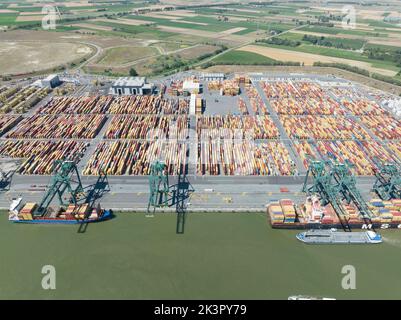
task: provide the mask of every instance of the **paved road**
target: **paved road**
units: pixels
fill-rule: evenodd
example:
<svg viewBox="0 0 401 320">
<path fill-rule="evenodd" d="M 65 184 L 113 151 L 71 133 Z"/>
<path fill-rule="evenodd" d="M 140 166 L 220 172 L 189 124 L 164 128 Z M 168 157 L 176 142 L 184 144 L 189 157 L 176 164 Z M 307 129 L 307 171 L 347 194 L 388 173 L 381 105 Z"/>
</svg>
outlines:
<svg viewBox="0 0 401 320">
<path fill-rule="evenodd" d="M 305 201 L 305 194 L 301 193 L 303 177 L 297 177 L 293 178 L 285 177 L 215 177 L 199 178 L 187 177 L 195 190 L 190 199 L 188 209 L 192 211 L 222 211 L 227 210 L 234 211 L 238 210 L 263 211 L 266 204 L 272 200 L 277 200 L 283 198 L 290 198 L 299 203 Z M 148 181 L 146 177 L 109 177 L 111 189 L 100 201 L 103 207 L 119 210 L 142 211 L 146 209 L 149 196 L 148 187 Z M 14 175 L 10 191 L 0 192 L 0 208 L 8 209 L 11 197 L 22 196 L 26 202 L 39 202 L 44 194 L 46 185 L 50 182 L 50 176 L 26 176 Z M 374 180 L 370 178 L 358 178 L 358 185 L 365 199 L 371 199 L 369 192 Z M 82 177 L 83 186 L 91 185 L 96 181 L 96 177 Z M 170 182 L 171 186 L 176 183 L 176 177 L 171 177 Z M 279 192 L 282 186 L 288 188 L 288 192 Z"/>
</svg>

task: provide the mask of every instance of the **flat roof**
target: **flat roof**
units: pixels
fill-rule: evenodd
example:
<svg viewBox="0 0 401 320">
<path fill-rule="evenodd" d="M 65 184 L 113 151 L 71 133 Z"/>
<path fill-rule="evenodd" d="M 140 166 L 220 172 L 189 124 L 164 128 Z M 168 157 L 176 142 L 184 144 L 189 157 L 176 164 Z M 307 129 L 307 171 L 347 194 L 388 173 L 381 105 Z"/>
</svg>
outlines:
<svg viewBox="0 0 401 320">
<path fill-rule="evenodd" d="M 52 74 L 50 75 L 49 75 L 45 78 L 42 80 L 46 81 L 50 81 L 59 76 L 56 74 Z"/>
<path fill-rule="evenodd" d="M 126 86 L 127 87 L 141 87 L 145 85 L 146 79 L 145 77 L 119 77 L 113 84 L 113 86 L 117 86 L 122 87 Z"/>
<path fill-rule="evenodd" d="M 225 77 L 225 74 L 223 73 L 203 73 L 202 76 L 205 77 Z"/>
</svg>

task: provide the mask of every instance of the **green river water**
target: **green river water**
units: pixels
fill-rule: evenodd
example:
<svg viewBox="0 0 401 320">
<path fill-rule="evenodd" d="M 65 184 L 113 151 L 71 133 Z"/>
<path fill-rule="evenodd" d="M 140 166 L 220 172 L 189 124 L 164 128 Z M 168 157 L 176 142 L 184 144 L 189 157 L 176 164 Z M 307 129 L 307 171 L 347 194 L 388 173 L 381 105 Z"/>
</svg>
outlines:
<svg viewBox="0 0 401 320">
<path fill-rule="evenodd" d="M 401 230 L 389 230 L 382 233 L 386 243 L 378 245 L 333 245 L 319 246 L 302 244 L 294 238 L 297 231 L 273 230 L 267 223 L 265 215 L 244 213 L 188 214 L 184 234 L 175 234 L 176 216 L 172 214 L 158 214 L 153 218 L 147 218 L 142 214 L 119 213 L 114 220 L 89 225 L 85 233 L 77 233 L 79 226 L 33 225 L 21 225 L 9 223 L 5 214 L 1 214 L 0 225 L 1 259 L 0 266 L 0 299 L 7 299 L 287 299 L 289 295 L 303 294 L 341 299 L 401 299 Z M 44 290 L 41 285 L 42 277 L 41 270 L 44 265 L 53 265 L 56 270 L 56 290 Z M 344 290 L 341 285 L 342 276 L 341 270 L 344 265 L 353 265 L 356 270 L 356 290 Z"/>
</svg>

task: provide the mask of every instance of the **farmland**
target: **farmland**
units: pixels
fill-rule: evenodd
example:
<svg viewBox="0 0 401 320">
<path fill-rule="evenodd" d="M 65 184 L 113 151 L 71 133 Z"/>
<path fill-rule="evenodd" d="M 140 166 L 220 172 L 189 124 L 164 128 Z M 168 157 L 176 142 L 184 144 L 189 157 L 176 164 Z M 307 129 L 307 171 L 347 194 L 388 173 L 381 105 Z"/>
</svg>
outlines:
<svg viewBox="0 0 401 320">
<path fill-rule="evenodd" d="M 155 48 L 147 47 L 118 47 L 114 48 L 107 49 L 107 50 L 102 58 L 97 63 L 101 65 L 106 65 L 110 66 L 123 64 L 131 62 L 139 59 L 144 58 L 150 55 L 154 55 L 157 51 Z"/>
<path fill-rule="evenodd" d="M 56 30 L 49 30 L 48 33 L 59 33 L 59 37 L 69 37 L 77 39 L 70 42 L 95 43 L 98 47 L 91 53 L 96 56 L 90 63 L 68 65 L 64 64 L 64 68 L 81 68 L 84 72 L 111 75 L 127 75 L 130 69 L 134 68 L 141 75 L 152 75 L 165 74 L 190 68 L 219 64 L 294 65 L 301 64 L 311 65 L 315 62 L 338 63 L 365 69 L 370 73 L 384 76 L 384 80 L 390 82 L 399 78 L 400 67 L 398 62 L 383 55 L 378 56 L 367 50 L 373 46 L 386 53 L 390 52 L 389 46 L 397 48 L 401 45 L 400 35 L 401 29 L 395 22 L 384 20 L 397 15 L 397 9 L 390 6 L 384 10 L 379 4 L 371 8 L 357 7 L 357 22 L 354 28 L 341 28 L 341 7 L 333 4 L 328 7 L 321 7 L 312 0 L 310 6 L 306 3 L 236 3 L 232 1 L 221 6 L 217 3 L 212 6 L 205 4 L 182 3 L 171 1 L 156 5 L 151 2 L 141 1 L 126 3 L 91 3 L 78 1 L 72 6 L 67 2 L 57 7 L 61 14 Z M 16 5 L 5 7 L 0 14 L 0 25 L 10 33 L 15 33 L 20 27 L 29 30 L 34 34 L 40 30 L 41 5 L 27 3 L 21 0 Z M 275 45 L 276 38 L 299 42 L 297 46 Z M 113 40 L 113 47 L 98 43 L 99 37 Z M 56 65 L 60 66 L 64 60 L 61 53 L 55 52 Z M 267 46 L 278 50 L 260 49 L 250 45 Z M 188 47 L 195 47 L 192 51 L 175 52 Z M 7 69 L 4 73 L 0 66 L 0 73 L 13 74 L 14 70 Z M 220 55 L 219 48 L 229 52 Z M 33 67 L 26 71 L 37 72 Z M 217 55 L 216 60 L 212 59 L 212 55 Z M 199 54 L 195 53 L 198 44 Z M 294 51 L 294 58 L 289 51 Z"/>
<path fill-rule="evenodd" d="M 272 64 L 276 61 L 275 60 L 256 53 L 236 50 L 237 51 L 232 51 L 224 54 L 220 56 L 213 60 L 215 62 L 221 64 L 234 64 L 232 65 L 239 64 L 237 65 L 244 64 L 256 65 L 259 64 Z"/>
</svg>

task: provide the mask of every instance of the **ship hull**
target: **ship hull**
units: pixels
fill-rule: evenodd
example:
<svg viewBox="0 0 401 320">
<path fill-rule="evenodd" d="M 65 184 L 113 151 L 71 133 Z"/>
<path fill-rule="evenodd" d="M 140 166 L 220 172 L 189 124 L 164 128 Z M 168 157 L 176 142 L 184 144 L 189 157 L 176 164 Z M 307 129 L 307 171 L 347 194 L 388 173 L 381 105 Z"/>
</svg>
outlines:
<svg viewBox="0 0 401 320">
<path fill-rule="evenodd" d="M 35 224 L 47 224 L 68 225 L 76 225 L 80 224 L 93 223 L 105 221 L 111 219 L 112 215 L 110 210 L 105 210 L 104 214 L 99 218 L 95 219 L 86 219 L 80 220 L 72 219 L 74 220 L 63 219 L 53 218 L 55 219 L 41 218 L 36 218 L 32 220 L 9 220 L 14 223 Z"/>
<path fill-rule="evenodd" d="M 282 223 L 278 224 L 276 223 L 271 225 L 273 229 L 288 229 L 297 230 L 320 229 L 330 229 L 334 228 L 339 229 L 343 229 L 343 226 L 340 224 L 332 224 L 310 223 L 296 223 L 288 224 Z M 361 223 L 359 224 L 349 224 L 350 229 L 360 229 L 362 230 L 371 228 L 372 229 L 401 229 L 401 223 L 387 223 L 389 224 L 381 223 L 374 223 L 370 226 L 366 224 Z"/>
</svg>

